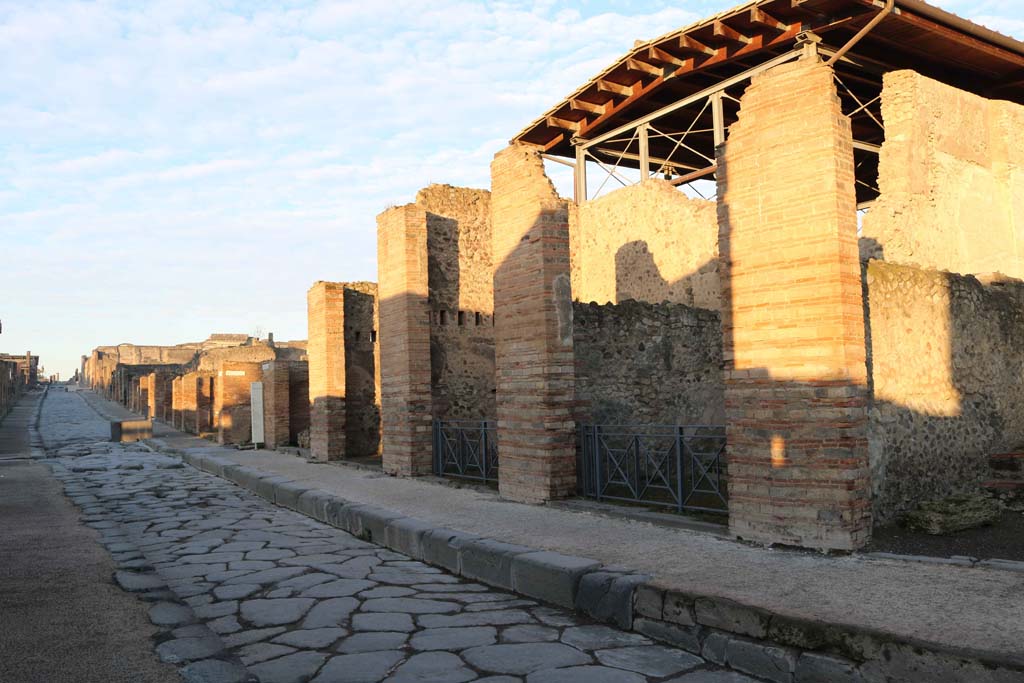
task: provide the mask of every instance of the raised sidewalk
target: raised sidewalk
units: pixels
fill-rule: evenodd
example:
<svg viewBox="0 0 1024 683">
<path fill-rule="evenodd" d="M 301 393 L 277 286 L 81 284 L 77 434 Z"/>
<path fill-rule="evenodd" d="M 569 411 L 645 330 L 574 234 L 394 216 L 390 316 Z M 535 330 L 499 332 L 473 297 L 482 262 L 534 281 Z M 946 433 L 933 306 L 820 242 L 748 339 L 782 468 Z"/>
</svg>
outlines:
<svg viewBox="0 0 1024 683">
<path fill-rule="evenodd" d="M 985 567 L 914 563 L 857 556 L 838 557 L 749 546 L 704 533 L 550 507 L 509 503 L 491 492 L 402 478 L 342 465 L 309 463 L 302 458 L 273 451 L 237 451 L 158 425 L 151 446 L 181 454 L 188 463 L 229 479 L 281 504 L 466 576 L 582 610 L 597 618 L 632 628 L 742 670 L 781 681 L 1024 681 L 1024 572 Z M 130 415 L 123 407 L 84 391 L 93 407 L 112 420 Z"/>
</svg>

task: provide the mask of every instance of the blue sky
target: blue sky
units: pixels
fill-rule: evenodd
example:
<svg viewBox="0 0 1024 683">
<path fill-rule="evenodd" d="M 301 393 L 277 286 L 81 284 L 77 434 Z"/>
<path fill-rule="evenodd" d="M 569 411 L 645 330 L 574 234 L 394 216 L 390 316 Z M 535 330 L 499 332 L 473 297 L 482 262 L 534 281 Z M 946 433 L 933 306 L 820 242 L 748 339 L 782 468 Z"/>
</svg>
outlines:
<svg viewBox="0 0 1024 683">
<path fill-rule="evenodd" d="M 490 159 L 517 131 L 633 45 L 735 4 L 734 0 L 616 2 L 393 0 L 388 3 L 177 0 L 164 2 L 0 2 L 0 215 L 0 351 L 39 353 L 49 373 L 72 374 L 81 356 L 97 345 L 123 342 L 169 344 L 203 339 L 211 332 L 273 331 L 279 340 L 306 337 L 305 291 L 314 280 L 376 280 L 375 215 L 387 207 L 412 201 L 418 188 L 435 181 L 486 188 Z M 1024 39 L 1024 17 L 1019 0 L 942 0 L 938 5 Z"/>
</svg>

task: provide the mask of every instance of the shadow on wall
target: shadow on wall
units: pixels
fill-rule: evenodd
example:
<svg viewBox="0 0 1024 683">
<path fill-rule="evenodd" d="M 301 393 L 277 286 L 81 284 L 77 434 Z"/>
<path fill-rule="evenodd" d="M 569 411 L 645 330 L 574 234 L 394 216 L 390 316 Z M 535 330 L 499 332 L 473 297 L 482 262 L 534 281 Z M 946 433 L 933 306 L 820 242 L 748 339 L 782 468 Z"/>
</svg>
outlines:
<svg viewBox="0 0 1024 683">
<path fill-rule="evenodd" d="M 380 407 L 378 399 L 377 376 L 377 359 L 375 354 L 376 334 L 374 315 L 376 300 L 375 295 L 353 289 L 346 289 L 344 298 L 345 344 L 345 398 L 341 399 L 345 412 L 345 458 L 376 456 L 379 452 L 381 437 Z"/>
<path fill-rule="evenodd" d="M 467 213 L 467 216 L 450 217 L 427 211 L 428 301 L 430 312 L 430 358 L 432 417 L 441 420 L 495 420 L 495 367 L 493 297 L 490 293 L 491 277 L 489 221 L 475 220 L 470 207 L 453 207 L 453 214 Z M 486 270 L 488 278 L 486 285 L 481 285 L 479 274 L 463 273 L 463 269 L 471 265 Z M 438 192 L 438 188 L 432 187 L 420 192 L 419 201 L 429 202 Z M 462 201 L 479 200 L 482 194 L 463 190 Z M 471 247 L 468 254 L 463 245 Z"/>
<path fill-rule="evenodd" d="M 681 302 L 691 305 L 718 310 L 721 304 L 721 284 L 719 278 L 719 262 L 715 260 L 706 261 L 691 272 L 671 282 L 664 278 L 651 250 L 645 240 L 634 240 L 624 244 L 617 249 L 615 256 L 615 293 L 617 302 L 632 300 L 642 301 L 647 299 L 643 291 L 665 292 L 666 300 Z"/>
<path fill-rule="evenodd" d="M 1024 445 L 1024 402 L 1018 400 L 1024 379 L 1024 350 L 1018 341 L 1024 337 L 1024 282 L 994 277 L 979 278 L 883 262 L 881 249 L 872 239 L 861 239 L 861 255 L 873 258 L 862 262 L 870 394 L 868 439 L 876 523 L 885 523 L 922 501 L 955 493 L 977 491 L 981 482 L 990 477 L 988 456 L 1017 449 Z"/>
</svg>

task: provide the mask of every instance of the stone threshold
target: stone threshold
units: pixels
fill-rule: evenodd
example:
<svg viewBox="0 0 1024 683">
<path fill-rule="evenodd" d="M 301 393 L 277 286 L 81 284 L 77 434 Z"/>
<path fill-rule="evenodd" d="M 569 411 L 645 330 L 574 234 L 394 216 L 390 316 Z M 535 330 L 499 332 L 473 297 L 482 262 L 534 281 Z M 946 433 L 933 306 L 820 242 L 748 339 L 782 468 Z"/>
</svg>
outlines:
<svg viewBox="0 0 1024 683">
<path fill-rule="evenodd" d="M 956 648 L 877 630 L 826 622 L 745 605 L 728 599 L 658 583 L 647 576 L 619 566 L 606 566 L 596 560 L 511 544 L 442 527 L 374 505 L 350 502 L 335 494 L 216 455 L 186 452 L 158 444 L 158 449 L 181 456 L 189 465 L 242 486 L 271 502 L 461 576 L 567 608 L 703 656 L 712 662 L 779 683 L 812 683 L 819 680 L 840 683 L 915 683 L 934 680 L 977 683 L 1007 683 L 1024 681 L 1024 653 L 995 652 Z"/>
</svg>

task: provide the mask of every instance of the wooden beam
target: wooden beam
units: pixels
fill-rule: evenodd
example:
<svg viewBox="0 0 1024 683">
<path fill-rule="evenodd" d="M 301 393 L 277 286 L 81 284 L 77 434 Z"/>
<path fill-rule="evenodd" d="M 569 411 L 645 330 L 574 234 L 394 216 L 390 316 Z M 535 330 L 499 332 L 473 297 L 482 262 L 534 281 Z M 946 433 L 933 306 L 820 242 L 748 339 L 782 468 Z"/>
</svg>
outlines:
<svg viewBox="0 0 1024 683">
<path fill-rule="evenodd" d="M 659 77 L 663 75 L 663 69 L 652 64 L 647 63 L 637 59 L 631 58 L 627 58 L 626 65 L 629 70 Z"/>
<path fill-rule="evenodd" d="M 606 113 L 607 106 L 603 104 L 596 104 L 582 100 L 576 99 L 570 99 L 569 102 L 571 109 L 599 115 Z"/>
<path fill-rule="evenodd" d="M 781 21 L 759 8 L 755 7 L 750 9 L 750 21 L 755 24 L 774 30 L 785 31 L 789 30 L 790 25 Z"/>
<path fill-rule="evenodd" d="M 680 67 L 684 67 L 693 61 L 692 59 L 685 59 L 677 57 L 666 51 L 653 46 L 648 49 L 648 58 L 655 61 Z"/>
<path fill-rule="evenodd" d="M 682 35 L 679 40 L 679 49 L 696 54 L 701 54 L 709 56 L 713 56 L 717 54 L 718 50 L 710 47 L 687 35 Z"/>
<path fill-rule="evenodd" d="M 548 127 L 562 129 L 577 132 L 585 125 L 585 121 L 573 121 L 553 116 L 548 116 L 546 120 Z"/>
<path fill-rule="evenodd" d="M 713 21 L 713 34 L 715 38 L 723 39 L 742 44 L 748 44 L 752 42 L 752 38 L 727 25 L 719 20 Z"/>
<path fill-rule="evenodd" d="M 611 93 L 616 95 L 620 95 L 630 97 L 635 93 L 636 87 L 639 84 L 642 88 L 642 84 L 638 82 L 632 86 L 627 86 L 603 79 L 597 80 L 597 87 L 598 91 Z"/>
</svg>

